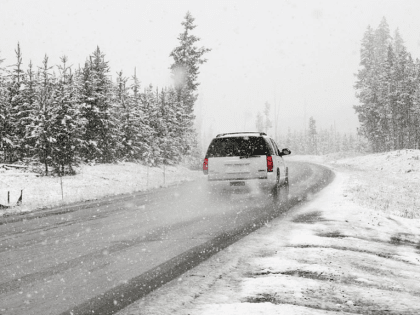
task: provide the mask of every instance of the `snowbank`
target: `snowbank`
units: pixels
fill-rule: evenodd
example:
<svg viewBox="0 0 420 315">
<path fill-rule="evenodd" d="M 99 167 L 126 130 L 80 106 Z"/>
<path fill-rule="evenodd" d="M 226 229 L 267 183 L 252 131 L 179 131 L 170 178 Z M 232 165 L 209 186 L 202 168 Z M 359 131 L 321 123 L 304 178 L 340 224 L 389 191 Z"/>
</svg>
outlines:
<svg viewBox="0 0 420 315">
<path fill-rule="evenodd" d="M 359 204 L 368 206 L 386 213 L 408 218 L 420 218 L 420 150 L 400 150 L 396 151 L 363 156 L 343 159 L 337 161 L 331 165 L 335 168 L 352 172 L 353 182 L 349 185 L 348 190 Z"/>
<path fill-rule="evenodd" d="M 352 179 L 347 188 L 347 192 L 352 194 L 352 199 L 359 204 L 368 206 L 386 213 L 408 218 L 420 218 L 420 150 L 398 150 L 396 151 L 358 156 L 354 152 L 333 154 L 322 156 L 292 156 L 287 158 L 291 160 L 304 161 L 326 165 L 336 170 L 351 173 Z"/>
<path fill-rule="evenodd" d="M 77 169 L 77 175 L 60 177 L 37 176 L 37 174 L 28 172 L 24 169 L 0 167 L 0 205 L 13 206 L 7 209 L 0 209 L 0 215 L 31 211 L 41 208 L 63 205 L 75 202 L 98 199 L 102 197 L 116 195 L 138 191 L 144 191 L 180 182 L 195 179 L 203 174 L 197 171 L 192 171 L 182 166 L 150 167 L 133 163 L 114 164 L 83 165 Z M 19 208 L 16 204 L 22 192 L 22 204 Z"/>
</svg>

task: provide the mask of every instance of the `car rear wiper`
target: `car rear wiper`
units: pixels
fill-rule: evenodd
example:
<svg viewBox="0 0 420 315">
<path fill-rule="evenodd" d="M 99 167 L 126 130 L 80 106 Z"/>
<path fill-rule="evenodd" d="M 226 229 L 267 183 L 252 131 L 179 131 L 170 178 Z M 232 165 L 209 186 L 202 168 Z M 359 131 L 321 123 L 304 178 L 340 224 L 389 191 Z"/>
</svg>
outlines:
<svg viewBox="0 0 420 315">
<path fill-rule="evenodd" d="M 254 157 L 258 157 L 261 155 L 244 155 L 239 157 L 241 158 L 239 159 Z"/>
</svg>

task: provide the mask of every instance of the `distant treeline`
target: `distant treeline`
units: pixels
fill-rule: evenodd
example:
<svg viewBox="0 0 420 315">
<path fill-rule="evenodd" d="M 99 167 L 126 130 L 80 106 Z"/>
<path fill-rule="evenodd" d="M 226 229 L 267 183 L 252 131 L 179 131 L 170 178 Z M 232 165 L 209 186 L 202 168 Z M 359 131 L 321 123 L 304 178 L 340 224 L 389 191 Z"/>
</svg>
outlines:
<svg viewBox="0 0 420 315">
<path fill-rule="evenodd" d="M 384 17 L 378 28 L 374 30 L 369 26 L 364 35 L 361 47 L 361 67 L 358 72 L 355 87 L 360 104 L 354 107 L 358 115 L 361 126 L 359 130 L 360 134 L 367 138 L 372 151 L 377 152 L 402 149 L 407 148 L 416 149 L 420 148 L 420 63 L 419 59 L 414 60 L 404 45 L 402 38 L 397 28 L 392 38 L 386 21 Z"/>
<path fill-rule="evenodd" d="M 336 130 L 335 126 L 332 126 L 328 129 L 323 129 L 317 130 L 316 121 L 313 117 L 310 117 L 308 123 L 308 127 L 303 130 L 298 131 L 289 129 L 286 134 L 275 134 L 275 138 L 280 146 L 288 148 L 295 154 L 310 155 L 321 155 L 342 152 L 347 152 L 351 151 L 356 152 L 364 152 L 369 150 L 367 142 L 365 138 L 355 134 L 349 133 L 341 133 Z M 258 112 L 255 123 L 257 130 L 267 133 L 269 131 L 273 124 L 270 118 L 270 104 L 266 101 L 264 113 L 262 114 Z"/>
<path fill-rule="evenodd" d="M 310 116 L 309 121 L 308 129 L 299 131 L 289 129 L 287 133 L 280 136 L 278 140 L 280 145 L 290 149 L 293 154 L 312 155 L 322 155 L 340 152 L 364 152 L 367 148 L 367 144 L 365 139 L 351 133 L 339 133 L 333 125 L 328 129 L 323 129 L 317 130 L 315 118 L 311 117 Z"/>
<path fill-rule="evenodd" d="M 98 47 L 87 59 L 83 67 L 72 69 L 66 57 L 61 57 L 61 64 L 53 68 L 45 57 L 41 66 L 36 68 L 30 63 L 27 70 L 22 69 L 22 53 L 18 44 L 16 51 L 16 64 L 11 67 L 0 69 L 0 159 L 6 162 L 21 161 L 31 163 L 42 163 L 46 175 L 51 171 L 58 174 L 73 173 L 73 166 L 82 161 L 89 162 L 110 163 L 120 160 L 145 162 L 151 165 L 178 163 L 183 156 L 197 156 L 198 147 L 193 126 L 193 106 L 196 99 L 198 64 L 205 62 L 200 56 L 207 51 L 203 48 L 197 49 L 193 44 L 199 39 L 187 33 L 194 28 L 192 16 L 188 12 L 183 23 L 184 31 L 180 36 L 180 46 L 175 48 L 170 55 L 175 59 L 171 69 L 177 83 L 172 87 L 158 89 L 151 86 L 141 88 L 139 80 L 135 74 L 130 78 L 125 77 L 122 72 L 117 73 L 115 82 L 111 80 L 110 69 L 103 53 Z"/>
</svg>

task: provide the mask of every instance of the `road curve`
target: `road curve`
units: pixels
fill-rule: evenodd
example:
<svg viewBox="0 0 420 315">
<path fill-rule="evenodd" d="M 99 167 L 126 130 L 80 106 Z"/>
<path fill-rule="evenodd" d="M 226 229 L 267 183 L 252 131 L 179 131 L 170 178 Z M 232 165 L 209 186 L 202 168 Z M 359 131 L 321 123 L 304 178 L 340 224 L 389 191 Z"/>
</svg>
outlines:
<svg viewBox="0 0 420 315">
<path fill-rule="evenodd" d="M 163 284 L 173 279 L 262 225 L 269 220 L 305 199 L 307 195 L 323 188 L 332 180 L 333 174 L 328 168 L 306 163 L 289 162 L 290 184 L 289 203 L 275 206 L 268 196 L 257 191 L 226 193 L 209 193 L 205 178 L 200 180 L 151 192 L 128 195 L 102 201 L 43 211 L 27 216 L 2 219 L 0 223 L 0 261 L 2 265 L 0 273 L 0 314 L 113 314 Z"/>
</svg>

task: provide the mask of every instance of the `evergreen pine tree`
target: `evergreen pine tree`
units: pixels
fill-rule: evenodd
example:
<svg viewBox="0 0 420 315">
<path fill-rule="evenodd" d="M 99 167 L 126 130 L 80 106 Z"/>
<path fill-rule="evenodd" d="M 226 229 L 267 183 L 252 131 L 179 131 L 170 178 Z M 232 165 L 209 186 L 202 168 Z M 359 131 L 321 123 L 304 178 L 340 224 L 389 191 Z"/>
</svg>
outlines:
<svg viewBox="0 0 420 315">
<path fill-rule="evenodd" d="M 349 147 L 349 143 L 348 139 L 347 134 L 344 134 L 342 140 L 342 151 L 346 152 L 350 150 Z"/>
<path fill-rule="evenodd" d="M 256 122 L 256 130 L 260 132 L 263 132 L 264 130 L 264 119 L 261 113 L 259 112 L 257 113 Z"/>
<path fill-rule="evenodd" d="M 10 152 L 13 143 L 10 134 L 11 128 L 9 127 L 10 119 L 9 120 L 11 109 L 9 101 L 7 86 L 6 75 L 3 68 L 0 67 L 0 160 L 6 161 L 8 157 L 8 152 Z M 0 59 L 0 65 L 1 65 L 4 59 Z"/>
<path fill-rule="evenodd" d="M 56 82 L 52 112 L 53 113 L 52 130 L 55 140 L 52 144 L 51 161 L 56 173 L 60 175 L 69 174 L 74 174 L 73 166 L 78 165 L 80 153 L 84 146 L 83 135 L 85 122 L 81 116 L 80 107 L 78 101 L 77 90 L 74 82 L 74 78 L 70 68 L 67 64 L 67 56 L 60 57 L 62 63 L 59 67 L 60 75 Z"/>
<path fill-rule="evenodd" d="M 380 65 L 387 57 L 388 47 L 391 41 L 391 37 L 388 23 L 387 22 L 385 17 L 383 17 L 377 29 L 375 30 L 374 35 L 374 42 L 375 50 L 374 48 L 375 59 L 377 63 L 377 65 Z"/>
<path fill-rule="evenodd" d="M 356 145 L 356 140 L 353 134 L 350 134 L 348 138 L 348 147 L 349 151 L 353 151 L 357 152 L 358 150 L 357 146 Z"/>
<path fill-rule="evenodd" d="M 150 85 L 144 89 L 144 93 L 141 94 L 142 109 L 145 117 L 144 122 L 146 124 L 148 132 L 145 135 L 144 139 L 148 150 L 144 152 L 143 157 L 144 161 L 149 165 L 159 165 L 162 161 L 160 157 L 161 155 L 161 149 L 159 140 L 157 136 L 159 131 L 159 112 L 158 103 L 154 89 L 152 85 Z"/>
<path fill-rule="evenodd" d="M 185 28 L 178 38 L 179 42 L 179 46 L 175 47 L 170 54 L 174 61 L 170 67 L 174 81 L 174 85 L 177 96 L 177 102 L 184 113 L 180 114 L 181 121 L 185 135 L 185 141 L 183 141 L 183 153 L 188 154 L 192 148 L 196 145 L 197 141 L 193 138 L 195 133 L 193 130 L 194 110 L 194 104 L 197 98 L 196 92 L 199 82 L 197 81 L 199 72 L 199 66 L 207 61 L 203 55 L 211 50 L 203 47 L 197 48 L 196 43 L 200 40 L 197 36 L 190 34 L 195 27 L 194 23 L 194 19 L 188 11 L 181 25 Z"/>
<path fill-rule="evenodd" d="M 369 25 L 362 40 L 362 46 L 360 52 L 361 61 L 360 62 L 361 67 L 358 72 L 355 87 L 357 91 L 356 95 L 359 99 L 361 105 L 353 106 L 358 116 L 360 124 L 359 132 L 364 136 L 368 138 L 370 142 L 375 143 L 375 141 L 377 134 L 378 117 L 376 113 L 376 105 L 378 90 L 375 80 L 375 55 L 374 34 L 373 30 Z"/>
<path fill-rule="evenodd" d="M 39 75 L 36 91 L 36 96 L 34 104 L 34 109 L 31 113 L 31 124 L 28 128 L 29 137 L 34 143 L 33 151 L 31 156 L 44 164 L 45 170 L 45 175 L 49 175 L 49 167 L 52 161 L 52 144 L 56 141 L 52 126 L 53 126 L 54 116 L 54 84 L 50 70 L 53 68 L 48 65 L 48 57 L 45 55 L 42 68 L 40 68 L 40 77 Z"/>
<path fill-rule="evenodd" d="M 21 149 L 24 157 L 31 159 L 31 152 L 34 152 L 35 144 L 34 139 L 30 135 L 30 126 L 33 124 L 32 117 L 34 117 L 36 96 L 36 92 L 38 81 L 38 75 L 33 69 L 33 65 L 31 61 L 30 62 L 26 74 L 23 79 L 22 100 L 23 98 L 23 110 L 25 113 L 21 119 L 25 127 L 25 136 L 21 139 Z"/>
<path fill-rule="evenodd" d="M 118 157 L 127 160 L 134 160 L 138 153 L 137 144 L 135 140 L 135 136 L 138 132 L 137 127 L 135 123 L 136 115 L 132 108 L 133 103 L 130 102 L 129 87 L 127 87 L 127 83 L 128 79 L 124 77 L 121 70 L 117 75 L 117 80 L 115 90 L 115 100 L 118 107 L 119 132 L 121 135 L 121 145 L 120 149 L 118 153 Z"/>
<path fill-rule="evenodd" d="M 178 101 L 183 101 L 186 106 L 186 111 L 189 115 L 193 112 L 193 108 L 196 97 L 195 92 L 199 84 L 197 81 L 199 72 L 199 66 L 208 60 L 201 57 L 212 49 L 202 47 L 200 48 L 194 45 L 201 39 L 190 33 L 195 28 L 194 21 L 195 20 L 188 11 L 182 23 L 184 30 L 179 36 L 180 45 L 173 50 L 170 55 L 174 59 L 174 63 L 170 67 L 175 83 L 175 88 L 177 92 Z"/>
<path fill-rule="evenodd" d="M 412 99 L 412 123 L 411 125 L 413 137 L 413 149 L 420 149 L 420 60 L 416 59 L 414 66 L 413 73 L 414 71 L 415 88 L 413 92 Z"/>
<path fill-rule="evenodd" d="M 117 122 L 113 114 L 114 110 L 112 100 L 112 83 L 110 78 L 108 62 L 105 61 L 105 56 L 100 50 L 98 46 L 86 62 L 82 72 L 81 78 L 83 83 L 81 92 L 82 108 L 82 116 L 87 122 L 85 135 L 86 147 L 83 153 L 84 157 L 88 160 L 94 160 L 107 163 L 115 161 L 118 149 L 118 141 Z"/>
<path fill-rule="evenodd" d="M 385 70 L 387 65 L 388 49 L 390 41 L 389 29 L 385 19 L 383 19 L 378 29 L 375 32 L 369 25 L 365 33 L 362 41 L 360 69 L 358 71 L 356 84 L 357 96 L 361 104 L 354 107 L 358 115 L 361 126 L 359 130 L 365 136 L 369 139 L 375 152 L 383 151 L 385 147 L 386 137 L 389 128 L 387 118 L 386 106 L 388 99 L 388 88 L 386 82 L 380 79 L 384 77 Z"/>
<path fill-rule="evenodd" d="M 404 46 L 404 42 L 401 36 L 398 27 L 395 31 L 393 41 L 393 47 L 396 55 L 399 55 Z"/>
<path fill-rule="evenodd" d="M 374 35 L 375 53 L 375 82 L 377 86 L 377 96 L 375 103 L 374 111 L 377 118 L 377 125 L 375 126 L 376 136 L 375 140 L 377 151 L 384 151 L 388 149 L 390 140 L 389 139 L 390 128 L 389 121 L 389 115 L 390 115 L 388 103 L 389 85 L 386 79 L 386 71 L 389 61 L 388 59 L 389 55 L 389 47 L 391 43 L 391 38 L 388 24 L 385 18 L 382 18 L 380 24 L 376 30 Z"/>
<path fill-rule="evenodd" d="M 130 87 L 131 95 L 130 102 L 133 109 L 133 124 L 135 127 L 135 132 L 133 135 L 135 144 L 138 149 L 138 153 L 135 155 L 135 159 L 144 161 L 149 162 L 151 149 L 150 144 L 153 131 L 147 119 L 147 115 L 146 105 L 143 101 L 145 97 L 140 91 L 140 83 L 135 73 L 132 79 L 133 83 Z"/>
<path fill-rule="evenodd" d="M 267 102 L 265 103 L 264 112 L 264 129 L 263 129 L 267 134 L 272 126 L 272 121 L 270 119 L 270 109 L 271 105 Z"/>
<path fill-rule="evenodd" d="M 12 70 L 8 73 L 9 78 L 7 81 L 7 94 L 8 98 L 7 100 L 9 109 L 8 114 L 10 115 L 6 118 L 5 129 L 5 134 L 4 139 L 7 139 L 6 149 L 9 161 L 14 161 L 22 158 L 24 152 L 22 143 L 26 133 L 26 127 L 25 122 L 27 114 L 28 113 L 25 107 L 25 101 L 22 94 L 22 90 L 24 89 L 24 71 L 22 68 L 22 54 L 19 42 L 15 51 L 16 55 L 16 64 L 14 64 Z"/>
<path fill-rule="evenodd" d="M 309 126 L 307 144 L 308 142 L 308 153 L 311 154 L 318 154 L 317 145 L 317 136 L 316 123 L 315 119 L 311 116 L 309 120 Z"/>
</svg>

